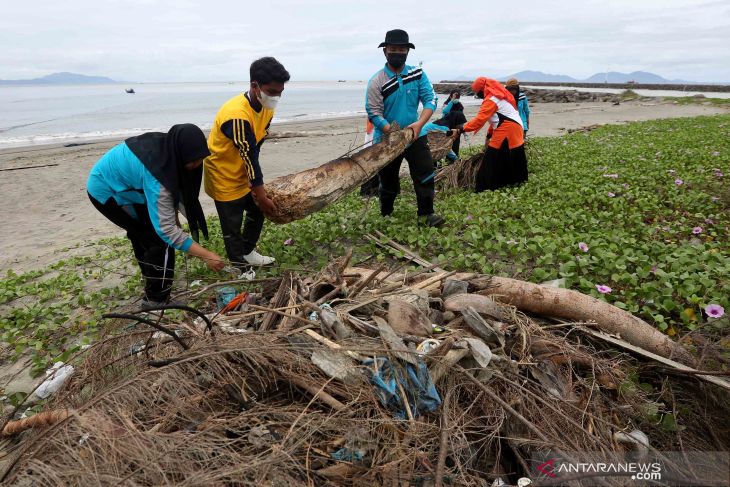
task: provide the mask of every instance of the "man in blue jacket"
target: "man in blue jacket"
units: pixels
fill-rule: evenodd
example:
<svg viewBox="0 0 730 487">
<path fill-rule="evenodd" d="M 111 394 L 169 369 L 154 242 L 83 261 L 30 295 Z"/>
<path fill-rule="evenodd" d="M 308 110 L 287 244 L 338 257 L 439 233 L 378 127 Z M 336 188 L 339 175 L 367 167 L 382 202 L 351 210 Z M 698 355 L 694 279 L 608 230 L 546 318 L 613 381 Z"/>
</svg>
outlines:
<svg viewBox="0 0 730 487">
<path fill-rule="evenodd" d="M 366 95 L 366 109 L 369 119 L 375 127 L 373 141 L 378 144 L 383 134 L 394 129 L 393 124 L 401 128 L 410 128 L 418 135 L 430 118 L 436 107 L 433 88 L 426 75 L 421 68 L 404 64 L 410 49 L 415 49 L 405 31 L 398 29 L 386 32 L 385 42 L 380 44 L 388 63 L 369 79 Z M 399 171 L 403 158 L 407 160 L 416 195 L 419 220 L 429 226 L 441 226 L 444 222 L 444 218 L 434 213 L 434 163 L 425 136 L 420 136 L 401 154 L 379 172 L 380 185 L 379 190 L 381 215 L 386 216 L 392 214 L 395 200 L 400 191 Z M 419 118 L 418 110 L 419 102 L 424 106 Z"/>
</svg>

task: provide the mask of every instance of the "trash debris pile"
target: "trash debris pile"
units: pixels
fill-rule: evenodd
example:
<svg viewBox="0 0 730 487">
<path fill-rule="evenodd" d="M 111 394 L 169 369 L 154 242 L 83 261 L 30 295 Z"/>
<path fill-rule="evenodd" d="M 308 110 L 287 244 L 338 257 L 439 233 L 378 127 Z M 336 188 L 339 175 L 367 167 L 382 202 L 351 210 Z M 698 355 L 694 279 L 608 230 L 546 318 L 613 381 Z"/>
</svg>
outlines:
<svg viewBox="0 0 730 487">
<path fill-rule="evenodd" d="M 470 485 L 564 485 L 536 470 L 535 455 L 553 451 L 568 459 L 576 452 L 649 455 L 671 450 L 727 451 L 730 447 L 727 388 L 686 372 L 678 362 L 657 362 L 603 339 L 593 323 L 575 323 L 532 315 L 493 299 L 490 276 L 448 272 L 432 264 L 411 273 L 387 264 L 374 269 L 350 267 L 350 253 L 310 277 L 287 272 L 278 280 L 257 289 L 253 283 L 196 289 L 193 297 L 208 299 L 201 307 L 108 315 L 115 331 L 82 352 L 60 391 L 52 395 L 38 415 L 5 424 L 18 454 L 3 476 L 8 485 Z M 698 484 L 713 478 L 712 465 L 683 472 Z M 624 485 L 624 477 L 602 479 L 603 485 Z"/>
</svg>

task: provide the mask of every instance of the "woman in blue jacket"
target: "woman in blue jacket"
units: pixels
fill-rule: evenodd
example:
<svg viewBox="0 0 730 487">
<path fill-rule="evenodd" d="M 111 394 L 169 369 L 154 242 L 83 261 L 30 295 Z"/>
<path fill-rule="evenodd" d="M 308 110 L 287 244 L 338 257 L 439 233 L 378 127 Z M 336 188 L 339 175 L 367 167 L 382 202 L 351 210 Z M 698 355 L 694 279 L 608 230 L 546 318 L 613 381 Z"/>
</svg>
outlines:
<svg viewBox="0 0 730 487">
<path fill-rule="evenodd" d="M 199 229 L 207 239 L 207 224 L 198 198 L 202 177 L 202 161 L 209 153 L 205 136 L 199 127 L 191 124 L 174 125 L 167 133 L 153 132 L 130 138 L 109 150 L 92 168 L 87 181 L 87 191 L 92 204 L 111 221 L 126 231 L 145 280 L 145 295 L 143 306 L 150 307 L 165 303 L 170 295 L 174 274 L 175 250 L 184 251 L 205 261 L 212 270 L 220 271 L 225 264 L 221 257 L 197 244 Z M 178 208 L 187 217 L 192 237 L 179 228 L 177 217 Z"/>
<path fill-rule="evenodd" d="M 459 90 L 452 90 L 444 103 L 442 110 L 442 114 L 445 118 L 452 111 L 457 111 L 464 112 L 464 107 L 460 101 L 460 94 L 461 94 Z"/>
<path fill-rule="evenodd" d="M 515 78 L 511 78 L 506 82 L 505 87 L 513 96 L 517 104 L 518 111 L 523 123 L 524 135 L 525 137 L 529 129 L 530 108 L 528 99 L 526 93 L 520 89 L 519 81 Z"/>
</svg>

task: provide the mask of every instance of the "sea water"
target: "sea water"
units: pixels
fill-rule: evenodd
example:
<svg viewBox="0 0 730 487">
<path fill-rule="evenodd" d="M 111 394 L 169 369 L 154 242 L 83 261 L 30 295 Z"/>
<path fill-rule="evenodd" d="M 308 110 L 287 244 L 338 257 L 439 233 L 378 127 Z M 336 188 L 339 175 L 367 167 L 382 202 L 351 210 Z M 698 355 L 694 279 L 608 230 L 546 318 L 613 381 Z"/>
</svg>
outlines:
<svg viewBox="0 0 730 487">
<path fill-rule="evenodd" d="M 248 82 L 225 82 L 221 83 L 148 83 L 88 85 L 0 86 L 0 148 L 53 143 L 69 143 L 108 138 L 123 138 L 149 131 L 167 131 L 171 125 L 182 123 L 193 123 L 204 129 L 210 128 L 217 111 L 226 100 L 248 89 Z M 291 82 L 287 84 L 273 122 L 300 121 L 366 115 L 364 106 L 366 82 Z M 126 88 L 134 88 L 135 94 L 125 93 Z"/>
</svg>

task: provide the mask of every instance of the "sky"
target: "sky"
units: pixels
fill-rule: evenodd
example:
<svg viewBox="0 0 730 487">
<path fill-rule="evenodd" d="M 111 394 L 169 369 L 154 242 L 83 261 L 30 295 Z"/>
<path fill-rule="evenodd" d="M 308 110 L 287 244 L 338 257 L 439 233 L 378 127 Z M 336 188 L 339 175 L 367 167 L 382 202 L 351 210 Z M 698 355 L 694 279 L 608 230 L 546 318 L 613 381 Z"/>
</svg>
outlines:
<svg viewBox="0 0 730 487">
<path fill-rule="evenodd" d="M 248 67 L 255 58 L 271 54 L 284 64 L 295 80 L 368 79 L 384 62 L 382 50 L 376 49 L 388 29 L 405 28 L 416 47 L 409 55 L 409 65 L 421 61 L 432 81 L 480 75 L 499 77 L 527 69 L 584 79 L 600 71 L 650 71 L 666 78 L 706 82 L 730 82 L 730 0 L 576 0 L 458 1 L 383 2 L 311 0 L 299 2 L 275 0 L 98 0 L 32 1 L 4 0 L 0 25 L 0 79 L 27 79 L 62 71 L 104 76 L 126 81 L 228 81 L 248 79 Z"/>
</svg>

